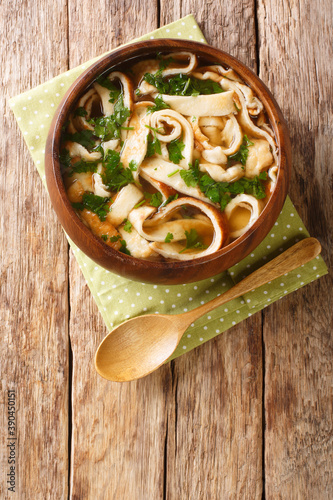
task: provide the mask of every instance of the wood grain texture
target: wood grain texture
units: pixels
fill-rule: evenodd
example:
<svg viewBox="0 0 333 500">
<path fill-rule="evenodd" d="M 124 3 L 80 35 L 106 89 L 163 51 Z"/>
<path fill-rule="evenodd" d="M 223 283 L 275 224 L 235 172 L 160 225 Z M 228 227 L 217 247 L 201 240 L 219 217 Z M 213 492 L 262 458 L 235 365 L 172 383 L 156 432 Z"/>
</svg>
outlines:
<svg viewBox="0 0 333 500">
<path fill-rule="evenodd" d="M 328 0 L 287 2 L 257 0 L 202 2 L 194 0 L 152 1 L 87 1 L 15 1 L 1 3 L 1 93 L 0 156 L 2 179 L 0 190 L 1 214 L 1 380 L 0 443 L 3 451 L 7 442 L 6 389 L 16 389 L 18 405 L 17 492 L 9 496 L 5 490 L 6 453 L 1 454 L 0 498 L 37 499 L 64 499 L 69 491 L 71 499 L 163 499 L 261 499 L 263 487 L 266 499 L 328 500 L 333 497 L 332 442 L 332 277 L 326 277 L 274 305 L 168 365 L 146 379 L 128 384 L 112 384 L 101 379 L 92 368 L 95 349 L 107 331 L 73 255 L 68 263 L 68 247 L 6 100 L 104 51 L 193 12 L 209 42 L 239 58 L 255 70 L 274 93 L 290 125 L 294 151 L 291 197 L 312 234 L 320 238 L 326 263 L 332 264 L 331 167 L 332 95 L 332 51 L 331 47 L 332 5 Z M 68 331 L 74 357 L 70 364 Z M 73 424 L 68 444 L 68 419 Z M 71 401 L 68 405 L 68 381 L 71 385 Z M 67 469 L 70 449 L 70 478 Z"/>
<path fill-rule="evenodd" d="M 172 362 L 173 371 L 174 407 L 169 407 L 166 499 L 176 498 L 191 499 L 259 499 L 262 494 L 262 362 L 261 315 L 259 314 L 201 347 Z M 213 2 L 205 3 L 196 1 L 174 2 L 161 1 L 161 25 L 171 21 L 173 16 L 194 13 L 209 43 L 228 52 L 256 70 L 255 41 L 254 2 Z"/>
<path fill-rule="evenodd" d="M 165 367 L 149 378 L 128 384 L 111 383 L 102 379 L 94 369 L 93 360 L 96 348 L 107 332 L 105 326 L 74 258 L 72 256 L 70 267 L 71 310 L 70 319 L 70 333 L 73 352 L 72 403 L 72 417 L 73 423 L 71 469 L 71 498 L 78 500 L 84 498 L 145 500 L 149 498 L 162 498 L 164 486 L 164 455 L 167 415 L 171 382 L 170 367 Z M 90 2 L 84 2 L 79 8 L 74 2 L 70 3 L 70 63 L 72 67 L 92 57 L 157 28 L 157 4 L 153 2 L 101 2 L 92 11 Z M 82 35 L 76 33 L 78 25 L 92 43 L 81 45 Z M 101 29 L 100 16 L 102 11 L 104 29 Z"/>
<path fill-rule="evenodd" d="M 3 119 L 0 124 L 1 176 L 0 198 L 1 202 L 1 338 L 0 342 L 1 370 L 1 469 L 0 498 L 32 499 L 66 498 L 68 487 L 68 313 L 67 293 L 68 275 L 67 243 L 52 211 L 50 203 L 8 105 L 8 98 L 16 95 L 67 69 L 67 53 L 66 36 L 67 28 L 66 3 L 39 2 L 2 2 L 0 19 L 1 33 L 1 115 Z M 16 453 L 16 484 L 15 493 L 8 491 L 5 479 L 8 472 L 7 389 L 16 391 L 16 418 L 17 430 Z M 52 19 L 45 15 L 45 11 L 52 9 Z"/>
<path fill-rule="evenodd" d="M 332 445 L 332 354 L 333 350 L 332 331 L 333 323 L 330 293 L 332 286 L 332 276 L 328 276 L 285 299 L 266 311 L 264 335 L 265 345 L 265 418 L 266 422 L 265 445 L 265 463 L 266 499 L 330 499 L 333 495 L 333 482 L 331 466 L 333 462 Z M 260 1 L 258 15 L 260 47 L 260 75 L 275 95 L 282 108 L 290 127 L 293 151 L 293 173 L 290 192 L 295 204 L 311 233 L 320 238 L 323 248 L 323 255 L 328 265 L 332 263 L 332 222 L 331 209 L 332 189 L 331 144 L 328 139 L 332 125 L 332 104 L 333 100 L 331 31 L 333 16 L 332 3 L 323 1 L 314 3 L 304 0 L 299 2 L 269 3 Z"/>
</svg>

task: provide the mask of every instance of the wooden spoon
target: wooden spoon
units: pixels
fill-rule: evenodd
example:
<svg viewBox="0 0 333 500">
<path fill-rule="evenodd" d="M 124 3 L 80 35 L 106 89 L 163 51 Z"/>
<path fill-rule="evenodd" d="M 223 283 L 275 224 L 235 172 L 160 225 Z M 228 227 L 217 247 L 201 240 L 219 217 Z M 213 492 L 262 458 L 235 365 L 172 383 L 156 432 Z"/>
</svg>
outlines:
<svg viewBox="0 0 333 500">
<path fill-rule="evenodd" d="M 104 338 L 97 350 L 95 358 L 95 366 L 98 373 L 104 378 L 114 381 L 128 381 L 144 377 L 162 365 L 173 353 L 187 328 L 197 319 L 216 308 L 297 268 L 316 257 L 321 252 L 321 244 L 314 238 L 305 238 L 245 278 L 229 290 L 203 305 L 191 311 L 176 315 L 145 315 L 130 319 L 117 327 Z"/>
</svg>

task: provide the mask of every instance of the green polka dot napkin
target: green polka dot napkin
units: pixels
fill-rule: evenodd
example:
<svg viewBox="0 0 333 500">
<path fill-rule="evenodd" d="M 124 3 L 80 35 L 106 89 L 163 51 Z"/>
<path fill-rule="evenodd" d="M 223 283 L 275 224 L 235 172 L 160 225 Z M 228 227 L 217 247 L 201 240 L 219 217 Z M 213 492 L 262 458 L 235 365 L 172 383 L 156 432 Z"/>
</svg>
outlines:
<svg viewBox="0 0 333 500">
<path fill-rule="evenodd" d="M 167 286 L 133 282 L 109 272 L 94 263 L 70 241 L 72 249 L 106 324 L 109 329 L 127 319 L 145 313 L 178 313 L 185 312 L 202 304 L 223 293 L 248 274 L 308 234 L 291 202 L 288 198 L 284 207 L 271 232 L 252 254 L 229 270 L 210 279 L 191 284 Z M 187 331 L 171 359 L 175 358 L 228 329 L 258 311 L 289 293 L 327 273 L 327 267 L 320 256 L 313 261 L 289 274 L 217 309 L 195 322 Z M 44 160 L 44 151 L 46 139 L 53 115 L 65 92 L 72 83 L 87 67 L 98 59 L 98 57 L 45 83 L 25 93 L 11 99 L 10 104 L 39 173 L 45 185 Z M 188 39 L 206 42 L 193 16 L 190 15 L 144 36 L 140 40 L 166 37 Z"/>
</svg>

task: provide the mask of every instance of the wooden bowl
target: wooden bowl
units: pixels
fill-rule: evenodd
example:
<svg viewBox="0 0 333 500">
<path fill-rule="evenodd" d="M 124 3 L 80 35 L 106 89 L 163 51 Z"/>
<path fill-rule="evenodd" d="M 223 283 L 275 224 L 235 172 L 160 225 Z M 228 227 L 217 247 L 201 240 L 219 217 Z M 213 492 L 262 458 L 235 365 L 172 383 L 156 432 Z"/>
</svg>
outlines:
<svg viewBox="0 0 333 500">
<path fill-rule="evenodd" d="M 163 284 L 178 284 L 198 281 L 215 275 L 227 269 L 244 258 L 260 244 L 274 224 L 283 206 L 287 194 L 291 165 L 291 147 L 287 127 L 281 112 L 273 96 L 264 84 L 252 71 L 239 61 L 225 52 L 204 44 L 181 40 L 161 39 L 135 43 L 118 49 L 101 59 L 86 70 L 71 86 L 60 103 L 51 125 L 46 144 L 45 163 L 47 185 L 53 206 L 65 231 L 77 246 L 96 263 L 110 271 L 130 279 L 145 282 Z M 126 61 L 144 57 L 155 56 L 157 52 L 171 52 L 180 50 L 191 51 L 209 63 L 218 63 L 231 68 L 251 87 L 263 103 L 275 134 L 279 153 L 279 168 L 276 186 L 269 200 L 259 218 L 246 233 L 214 254 L 188 261 L 154 262 L 135 258 L 114 250 L 94 235 L 79 219 L 67 197 L 60 169 L 59 154 L 62 128 L 77 100 L 99 75 Z"/>
</svg>

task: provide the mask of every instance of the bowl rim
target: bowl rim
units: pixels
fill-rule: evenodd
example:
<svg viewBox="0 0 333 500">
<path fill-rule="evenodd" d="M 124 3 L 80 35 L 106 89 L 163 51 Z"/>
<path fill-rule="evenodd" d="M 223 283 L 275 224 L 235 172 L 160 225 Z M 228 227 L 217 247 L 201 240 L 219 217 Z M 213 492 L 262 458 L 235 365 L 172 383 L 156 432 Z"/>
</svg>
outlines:
<svg viewBox="0 0 333 500">
<path fill-rule="evenodd" d="M 118 261 L 120 265 L 133 265 L 157 270 L 174 271 L 196 267 L 228 255 L 237 248 L 251 241 L 253 234 L 256 233 L 274 206 L 278 205 L 277 213 L 272 225 L 263 233 L 257 246 L 261 243 L 271 229 L 281 210 L 287 195 L 291 166 L 289 132 L 280 108 L 272 94 L 266 86 L 254 72 L 238 59 L 218 48 L 199 42 L 166 38 L 135 42 L 122 46 L 103 57 L 94 63 L 75 80 L 64 95 L 56 111 L 49 131 L 45 153 L 46 161 L 46 179 L 49 192 L 51 183 L 55 183 L 59 193 L 57 200 L 50 198 L 57 213 L 57 206 L 62 203 L 66 213 L 60 220 L 70 238 L 73 225 L 79 232 L 80 236 L 72 239 L 79 248 L 81 244 L 76 242 L 82 237 L 94 242 L 96 250 L 114 262 Z M 184 261 L 151 261 L 130 256 L 118 251 L 107 245 L 87 228 L 77 215 L 67 196 L 61 172 L 59 157 L 61 138 L 61 130 L 69 113 L 79 97 L 100 75 L 110 71 L 126 61 L 147 57 L 160 50 L 166 52 L 175 52 L 180 50 L 193 51 L 207 59 L 215 59 L 222 65 L 232 68 L 248 86 L 252 88 L 263 104 L 274 132 L 278 148 L 278 171 L 276 185 L 268 201 L 260 215 L 253 225 L 241 236 L 219 250 L 206 256 Z M 282 188 L 281 180 L 284 181 L 284 195 L 282 200 L 278 197 Z M 99 256 L 90 254 L 83 250 L 91 259 L 97 261 Z M 253 250 L 246 251 L 240 259 L 236 260 L 233 265 L 241 260 Z M 111 267 L 116 273 L 117 264 Z M 64 221 L 68 216 L 68 224 Z"/>
</svg>

